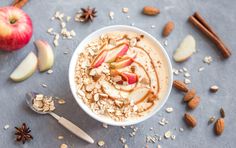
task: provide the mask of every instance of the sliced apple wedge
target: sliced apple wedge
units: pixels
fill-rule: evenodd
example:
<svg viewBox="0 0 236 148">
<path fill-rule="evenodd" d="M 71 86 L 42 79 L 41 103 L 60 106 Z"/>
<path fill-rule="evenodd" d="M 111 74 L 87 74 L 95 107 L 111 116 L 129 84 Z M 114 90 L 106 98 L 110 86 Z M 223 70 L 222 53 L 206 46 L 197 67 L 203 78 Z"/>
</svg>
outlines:
<svg viewBox="0 0 236 148">
<path fill-rule="evenodd" d="M 134 57 L 130 57 L 126 59 L 122 60 L 118 62 L 112 62 L 110 65 L 111 68 L 114 69 L 118 69 L 126 67 L 132 64 L 133 63 L 135 58 L 136 58 L 136 54 L 134 55 L 132 56 Z"/>
<path fill-rule="evenodd" d="M 109 51 L 107 56 L 105 60 L 105 62 L 109 63 L 113 62 L 119 57 L 120 57 L 124 56 L 127 52 L 129 48 L 129 45 L 127 44 L 123 44 L 125 45 L 121 45 L 116 48 Z"/>
<path fill-rule="evenodd" d="M 100 52 L 97 56 L 96 58 L 95 56 L 95 58 L 91 65 L 91 68 L 96 68 L 102 65 L 103 61 L 104 62 L 108 52 L 107 50 L 104 50 Z"/>
<path fill-rule="evenodd" d="M 138 82 L 138 75 L 135 73 L 125 72 L 121 72 L 121 76 L 124 77 L 124 80 L 125 78 L 128 83 L 129 84 L 133 84 Z"/>
<path fill-rule="evenodd" d="M 104 92 L 105 93 L 110 97 L 113 99 L 122 99 L 122 97 L 126 97 L 129 95 L 127 94 L 129 93 L 118 90 L 112 85 L 108 82 L 104 80 L 99 83 L 102 85 L 102 88 Z"/>
<path fill-rule="evenodd" d="M 181 43 L 179 47 L 176 50 L 173 56 L 174 60 L 177 62 L 182 62 L 186 60 L 192 56 L 194 52 L 195 54 L 196 50 L 196 44 L 195 40 L 191 35 L 187 35 Z"/>
<path fill-rule="evenodd" d="M 26 57 L 17 67 L 11 74 L 10 77 L 13 81 L 18 82 L 25 80 L 31 76 L 35 71 L 37 68 L 37 60 L 38 62 L 36 55 L 32 52 L 30 52 Z"/>
<path fill-rule="evenodd" d="M 43 72 L 50 69 L 50 67 L 51 69 L 54 63 L 54 55 L 53 51 L 51 47 L 46 41 L 41 40 L 37 40 L 34 42 L 38 50 L 39 70 L 41 72 Z"/>
<path fill-rule="evenodd" d="M 134 104 L 140 104 L 138 103 L 143 102 L 144 98 L 145 100 L 146 98 L 149 94 L 150 93 L 150 89 L 146 87 L 138 87 L 135 89 L 130 93 L 128 98 L 131 100 L 132 100 L 136 103 Z"/>
</svg>

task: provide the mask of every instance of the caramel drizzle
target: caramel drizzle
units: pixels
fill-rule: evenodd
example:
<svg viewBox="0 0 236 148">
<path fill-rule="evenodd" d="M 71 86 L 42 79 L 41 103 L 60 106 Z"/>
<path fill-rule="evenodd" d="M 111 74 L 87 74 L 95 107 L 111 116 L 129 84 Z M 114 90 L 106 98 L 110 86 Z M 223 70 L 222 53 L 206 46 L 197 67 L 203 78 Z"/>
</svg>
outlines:
<svg viewBox="0 0 236 148">
<path fill-rule="evenodd" d="M 155 65 L 151 57 L 147 51 L 143 48 L 139 46 L 134 46 L 140 49 L 146 53 L 146 54 L 149 58 L 152 66 L 155 73 L 155 74 L 157 81 L 157 89 L 156 96 L 158 94 L 160 90 L 159 83 L 159 78 L 156 70 Z"/>
</svg>

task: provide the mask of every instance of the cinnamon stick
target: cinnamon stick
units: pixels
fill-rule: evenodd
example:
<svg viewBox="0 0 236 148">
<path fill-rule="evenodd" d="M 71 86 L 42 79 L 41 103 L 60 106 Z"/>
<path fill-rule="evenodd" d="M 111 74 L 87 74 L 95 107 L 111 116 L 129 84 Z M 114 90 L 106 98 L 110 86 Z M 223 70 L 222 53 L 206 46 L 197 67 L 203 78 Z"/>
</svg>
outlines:
<svg viewBox="0 0 236 148">
<path fill-rule="evenodd" d="M 28 1 L 29 0 L 14 0 L 12 4 L 10 5 L 18 8 L 22 8 Z"/>
<path fill-rule="evenodd" d="M 194 12 L 194 15 L 189 17 L 189 21 L 210 39 L 211 39 L 211 40 L 218 48 L 222 54 L 224 58 L 228 58 L 231 54 L 230 50 L 229 50 L 223 42 L 208 24 L 200 14 L 196 12 L 195 14 Z"/>
<path fill-rule="evenodd" d="M 204 26 L 213 34 L 218 38 L 220 38 L 218 36 L 213 30 L 206 22 L 204 18 L 197 12 L 196 12 L 192 15 Z"/>
</svg>

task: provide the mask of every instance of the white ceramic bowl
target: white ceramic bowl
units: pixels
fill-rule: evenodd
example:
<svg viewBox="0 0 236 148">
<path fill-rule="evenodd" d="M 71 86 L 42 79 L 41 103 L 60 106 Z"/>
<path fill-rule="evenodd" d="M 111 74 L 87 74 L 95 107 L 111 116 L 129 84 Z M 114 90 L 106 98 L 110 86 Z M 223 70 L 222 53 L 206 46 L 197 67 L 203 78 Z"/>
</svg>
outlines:
<svg viewBox="0 0 236 148">
<path fill-rule="evenodd" d="M 124 126 L 136 124 L 145 120 L 149 118 L 155 114 L 156 112 L 160 110 L 167 100 L 171 90 L 172 86 L 173 76 L 172 72 L 172 68 L 170 60 L 163 46 L 152 36 L 148 33 L 138 28 L 129 26 L 121 25 L 115 25 L 113 26 L 108 26 L 100 29 L 92 33 L 83 40 L 76 49 L 73 54 L 72 58 L 70 62 L 69 71 L 69 81 L 71 90 L 74 97 L 77 102 L 82 109 L 89 115 L 93 118 L 103 123 L 105 123 L 109 125 L 120 126 Z M 168 87 L 166 93 L 164 97 L 160 99 L 158 104 L 152 108 L 152 111 L 145 115 L 134 120 L 130 120 L 122 122 L 118 122 L 111 119 L 100 116 L 91 111 L 91 110 L 76 93 L 76 84 L 74 79 L 75 77 L 75 71 L 76 63 L 78 59 L 78 56 L 89 42 L 90 42 L 94 39 L 99 37 L 101 35 L 113 31 L 131 31 L 139 34 L 143 34 L 146 38 L 148 38 L 155 43 L 158 48 L 162 51 L 165 58 L 168 63 L 166 68 L 168 69 L 169 73 L 169 78 Z"/>
</svg>

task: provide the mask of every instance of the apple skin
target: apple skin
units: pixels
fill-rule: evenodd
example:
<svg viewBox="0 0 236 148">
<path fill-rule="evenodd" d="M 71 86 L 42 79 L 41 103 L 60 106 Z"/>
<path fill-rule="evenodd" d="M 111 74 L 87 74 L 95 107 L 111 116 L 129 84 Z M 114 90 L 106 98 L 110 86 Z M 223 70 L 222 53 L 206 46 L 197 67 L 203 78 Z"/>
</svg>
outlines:
<svg viewBox="0 0 236 148">
<path fill-rule="evenodd" d="M 101 52 L 94 60 L 91 65 L 91 68 L 97 68 L 102 65 L 103 61 L 104 62 L 108 52 L 107 50 L 105 50 L 101 51 Z"/>
<path fill-rule="evenodd" d="M 8 7 L 1 7 L 0 10 L 0 50 L 7 51 L 15 51 L 20 49 L 24 47 L 30 40 L 32 36 L 33 30 L 32 22 L 29 16 L 24 12 L 20 9 L 15 7 L 10 6 Z"/>
<path fill-rule="evenodd" d="M 37 40 L 34 42 L 38 50 L 38 59 L 39 71 L 42 72 L 43 72 L 51 68 L 52 68 L 52 67 L 54 63 L 54 55 L 53 51 L 51 47 L 46 41 L 42 40 Z"/>
<path fill-rule="evenodd" d="M 112 50 L 111 52 L 110 50 L 110 53 L 105 60 L 105 62 L 109 63 L 113 62 L 118 58 L 120 58 L 124 56 L 127 52 L 129 48 L 129 45 L 127 44 L 126 44 L 122 45 L 122 46 Z"/>
</svg>

